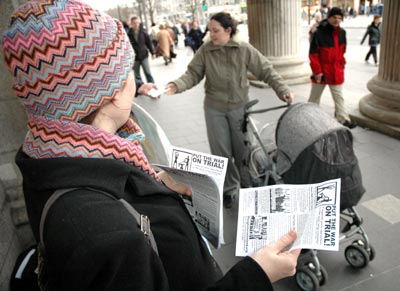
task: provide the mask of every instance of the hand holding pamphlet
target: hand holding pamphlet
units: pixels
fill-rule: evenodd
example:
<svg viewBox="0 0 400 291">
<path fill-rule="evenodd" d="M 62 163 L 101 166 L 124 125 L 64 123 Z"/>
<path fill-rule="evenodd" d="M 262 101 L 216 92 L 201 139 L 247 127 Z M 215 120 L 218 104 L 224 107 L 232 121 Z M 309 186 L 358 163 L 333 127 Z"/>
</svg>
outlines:
<svg viewBox="0 0 400 291">
<path fill-rule="evenodd" d="M 337 251 L 339 247 L 340 193 L 340 178 L 315 184 L 293 185 L 282 184 L 255 188 L 240 189 L 237 236 L 236 245 L 236 256 L 243 256 L 250 255 L 259 249 L 278 240 L 283 235 L 295 229 L 298 237 L 290 249 L 304 248 Z"/>
<path fill-rule="evenodd" d="M 149 96 L 156 99 L 157 98 L 158 98 L 164 93 L 168 90 L 165 88 L 160 89 L 152 88 L 148 93 Z"/>
</svg>

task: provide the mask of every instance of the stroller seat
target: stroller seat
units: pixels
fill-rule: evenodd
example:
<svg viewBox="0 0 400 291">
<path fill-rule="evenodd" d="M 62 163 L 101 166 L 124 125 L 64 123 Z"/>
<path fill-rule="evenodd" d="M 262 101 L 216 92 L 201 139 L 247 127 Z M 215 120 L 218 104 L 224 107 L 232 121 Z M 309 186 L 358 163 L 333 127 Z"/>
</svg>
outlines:
<svg viewBox="0 0 400 291">
<path fill-rule="evenodd" d="M 340 235 L 340 241 L 360 234 L 360 239 L 354 240 L 345 250 L 345 258 L 352 267 L 363 268 L 375 257 L 375 251 L 369 242 L 368 236 L 362 226 L 362 220 L 355 208 L 365 191 L 358 162 L 353 150 L 353 138 L 350 131 L 321 109 L 318 105 L 311 103 L 298 103 L 288 108 L 280 117 L 275 133 L 277 149 L 276 170 L 286 184 L 306 184 L 322 182 L 330 179 L 341 178 L 341 223 L 345 222 Z M 302 290 L 313 291 L 319 290 L 320 286 L 326 283 L 328 275 L 324 267 L 320 264 L 315 250 L 310 250 L 300 257 L 296 275 L 296 283 Z"/>
<path fill-rule="evenodd" d="M 292 184 L 306 184 L 317 183 L 332 179 L 341 178 L 341 193 L 340 216 L 341 232 L 339 238 L 341 242 L 358 234 L 358 238 L 345 248 L 344 254 L 347 261 L 353 268 L 364 268 L 375 256 L 375 252 L 362 225 L 363 220 L 357 212 L 355 207 L 362 197 L 365 191 L 362 183 L 361 172 L 353 148 L 353 138 L 349 129 L 343 126 L 314 103 L 299 103 L 289 106 L 279 118 L 275 131 L 275 140 L 276 148 L 272 150 L 263 142 L 260 132 L 250 116 L 286 107 L 282 106 L 255 110 L 249 109 L 259 101 L 254 100 L 247 103 L 242 129 L 246 136 L 245 143 L 247 150 L 244 155 L 241 171 L 242 187 L 255 187 L 281 183 Z M 328 274 L 324 267 L 320 264 L 316 250 L 303 250 L 299 259 L 295 277 L 297 285 L 304 291 L 317 291 L 328 281 Z"/>
</svg>

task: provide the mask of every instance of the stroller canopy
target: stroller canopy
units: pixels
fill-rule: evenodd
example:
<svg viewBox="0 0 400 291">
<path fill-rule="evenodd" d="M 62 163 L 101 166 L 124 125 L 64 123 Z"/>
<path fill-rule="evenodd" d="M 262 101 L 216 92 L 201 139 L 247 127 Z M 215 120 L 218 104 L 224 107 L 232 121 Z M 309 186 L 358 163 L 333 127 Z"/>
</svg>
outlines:
<svg viewBox="0 0 400 291">
<path fill-rule="evenodd" d="M 351 132 L 340 124 L 333 118 L 319 108 L 316 104 L 307 103 L 305 104 L 297 104 L 287 110 L 281 117 L 277 126 L 276 133 L 276 140 L 278 149 L 277 164 L 277 168 L 278 172 L 282 177 L 285 183 L 294 184 L 303 184 L 323 182 L 323 181 L 337 178 L 341 178 L 341 210 L 354 206 L 359 202 L 365 190 L 362 184 L 361 174 L 357 159 L 353 150 L 353 140 Z"/>
<path fill-rule="evenodd" d="M 289 170 L 300 154 L 302 152 L 320 138 L 329 133 L 338 130 L 347 130 L 343 126 L 325 112 L 317 105 L 313 103 L 298 103 L 289 107 L 281 116 L 278 122 L 276 130 L 276 143 L 278 148 L 277 165 L 277 171 L 279 175 L 282 175 Z"/>
</svg>

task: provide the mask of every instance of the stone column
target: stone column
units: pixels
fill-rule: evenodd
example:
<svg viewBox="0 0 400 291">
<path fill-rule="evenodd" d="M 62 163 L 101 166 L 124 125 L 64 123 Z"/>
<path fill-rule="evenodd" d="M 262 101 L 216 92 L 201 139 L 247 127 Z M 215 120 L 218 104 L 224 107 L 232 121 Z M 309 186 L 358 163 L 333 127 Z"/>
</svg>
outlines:
<svg viewBox="0 0 400 291">
<path fill-rule="evenodd" d="M 301 57 L 299 53 L 301 36 L 301 0 L 247 0 L 248 16 L 249 40 L 251 44 L 255 47 L 273 63 L 274 68 L 278 71 L 288 84 L 304 83 L 309 81 L 310 70 L 305 65 L 304 57 Z"/>
<path fill-rule="evenodd" d="M 393 136 L 400 138 L 400 49 L 400 41 L 398 37 L 400 34 L 400 18 L 398 17 L 400 13 L 400 1 L 396 0 L 385 0 L 384 12 L 382 25 L 381 46 L 379 60 L 379 67 L 378 74 L 368 82 L 367 87 L 371 93 L 361 99 L 359 103 L 360 112 L 375 121 L 371 127 Z"/>
<path fill-rule="evenodd" d="M 22 181 L 18 170 L 14 162 L 14 157 L 16 152 L 21 145 L 27 130 L 25 112 L 20 102 L 11 90 L 12 79 L 4 61 L 4 57 L 0 47 L 0 235 L 0 290 L 9 291 L 9 280 L 17 257 L 24 248 L 34 243 L 34 239 L 28 221 L 21 185 Z M 0 37 L 8 25 L 11 14 L 24 0 L 0 0 L 0 10 L 2 14 L 0 18 Z"/>
<path fill-rule="evenodd" d="M 4 16 L 0 18 L 0 141 L 0 164 L 14 161 L 14 154 L 21 145 L 27 130 L 25 112 L 20 102 L 14 94 L 11 87 L 12 83 L 12 79 L 4 61 L 4 58 L 1 47 L 2 35 L 8 25 L 11 14 L 19 5 L 18 0 L 2 0 L 0 3 L 0 10 Z"/>
</svg>

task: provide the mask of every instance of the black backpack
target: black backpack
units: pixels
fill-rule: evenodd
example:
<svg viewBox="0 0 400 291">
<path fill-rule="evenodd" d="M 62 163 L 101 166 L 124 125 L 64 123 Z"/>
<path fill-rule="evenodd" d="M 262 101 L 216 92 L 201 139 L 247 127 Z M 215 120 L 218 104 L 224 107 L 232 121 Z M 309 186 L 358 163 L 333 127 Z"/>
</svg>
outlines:
<svg viewBox="0 0 400 291">
<path fill-rule="evenodd" d="M 37 245 L 28 248 L 21 253 L 18 257 L 16 261 L 15 265 L 10 281 L 10 291 L 40 291 L 38 283 L 38 275 L 37 271 L 38 261 Z"/>
<path fill-rule="evenodd" d="M 40 224 L 40 241 L 39 245 L 33 246 L 22 252 L 18 257 L 14 268 L 10 282 L 10 291 L 36 291 L 47 290 L 47 275 L 45 263 L 45 247 L 43 241 L 44 224 L 48 211 L 58 198 L 67 193 L 75 189 L 74 187 L 69 189 L 61 189 L 54 192 L 47 201 L 42 212 Z M 118 199 L 107 193 L 96 189 L 88 188 L 114 199 L 120 201 L 125 208 L 129 211 L 142 231 L 146 239 L 155 252 L 158 254 L 157 246 L 150 228 L 150 222 L 146 216 L 139 213 L 127 202 L 123 199 Z M 41 289 L 39 286 L 40 283 Z"/>
</svg>

